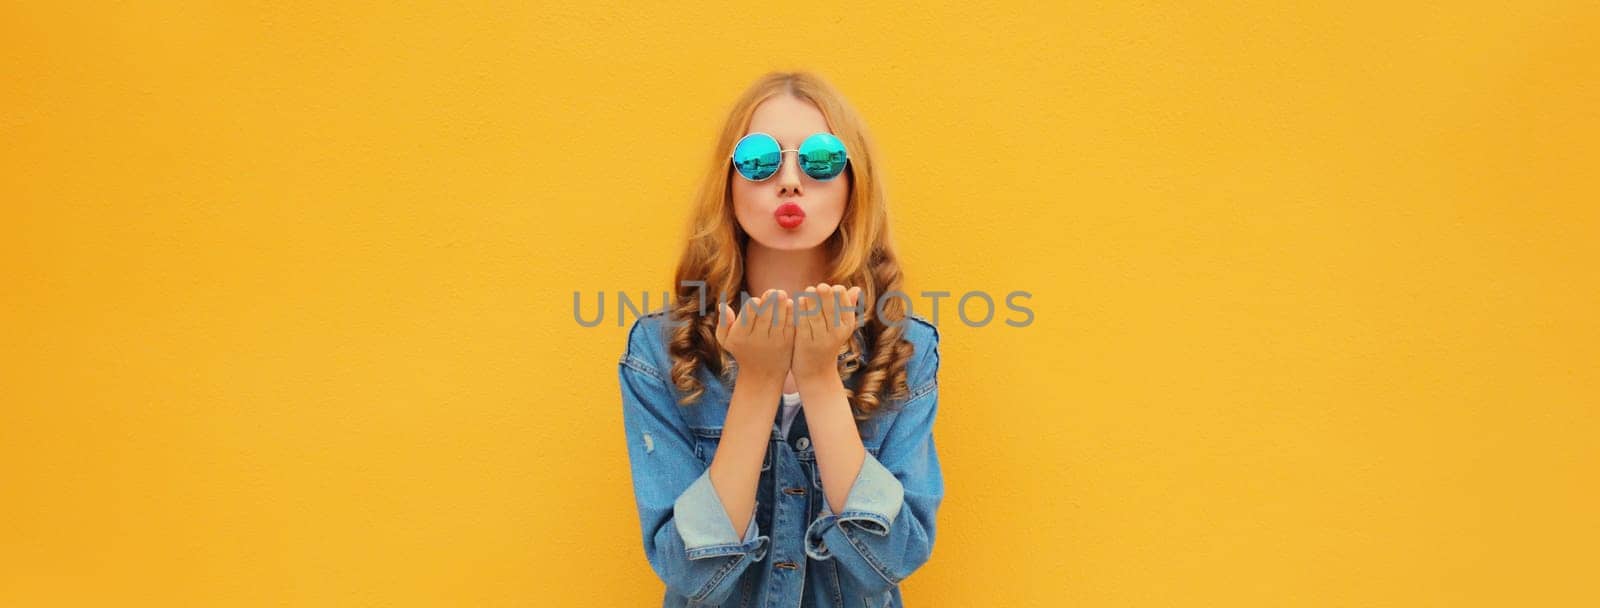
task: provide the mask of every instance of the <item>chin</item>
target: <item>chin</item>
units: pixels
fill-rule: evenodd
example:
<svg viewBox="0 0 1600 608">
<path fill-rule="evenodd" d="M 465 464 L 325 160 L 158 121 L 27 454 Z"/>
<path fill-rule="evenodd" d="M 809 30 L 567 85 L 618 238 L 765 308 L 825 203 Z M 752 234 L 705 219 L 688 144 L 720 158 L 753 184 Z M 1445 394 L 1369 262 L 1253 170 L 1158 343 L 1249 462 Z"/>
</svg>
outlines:
<svg viewBox="0 0 1600 608">
<path fill-rule="evenodd" d="M 787 251 L 805 250 L 814 248 L 822 244 L 827 238 L 827 234 L 817 234 L 812 230 L 803 228 L 797 231 L 778 230 L 765 233 L 755 238 L 759 243 L 771 249 Z"/>
</svg>

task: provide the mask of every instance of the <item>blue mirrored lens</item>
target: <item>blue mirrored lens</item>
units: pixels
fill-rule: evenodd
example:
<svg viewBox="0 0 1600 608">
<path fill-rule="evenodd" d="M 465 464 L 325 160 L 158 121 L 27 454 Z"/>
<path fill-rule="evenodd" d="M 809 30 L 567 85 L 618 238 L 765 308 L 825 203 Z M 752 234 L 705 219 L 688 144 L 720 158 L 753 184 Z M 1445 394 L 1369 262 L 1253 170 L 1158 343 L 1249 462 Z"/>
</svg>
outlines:
<svg viewBox="0 0 1600 608">
<path fill-rule="evenodd" d="M 807 138 L 798 149 L 800 167 L 804 173 L 818 180 L 829 180 L 839 175 L 845 168 L 848 160 L 845 146 L 841 140 L 829 133 L 816 133 Z"/>
<path fill-rule="evenodd" d="M 741 139 L 735 147 L 732 158 L 735 167 L 742 176 L 754 182 L 769 178 L 779 169 L 782 159 L 781 149 L 776 140 L 769 135 L 758 133 L 752 133 Z"/>
</svg>

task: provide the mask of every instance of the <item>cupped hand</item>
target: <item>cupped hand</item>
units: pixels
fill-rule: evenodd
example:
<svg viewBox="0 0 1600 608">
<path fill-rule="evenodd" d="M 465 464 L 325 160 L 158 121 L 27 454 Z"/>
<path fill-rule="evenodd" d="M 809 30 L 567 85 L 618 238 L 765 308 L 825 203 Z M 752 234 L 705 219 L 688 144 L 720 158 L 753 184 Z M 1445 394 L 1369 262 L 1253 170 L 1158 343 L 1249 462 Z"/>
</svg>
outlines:
<svg viewBox="0 0 1600 608">
<path fill-rule="evenodd" d="M 793 321 L 794 301 L 782 290 L 769 289 L 760 296 L 746 300 L 737 317 L 729 304 L 722 303 L 716 333 L 719 343 L 730 352 L 739 367 L 741 376 L 771 381 L 782 382 L 789 372 L 793 355 L 796 330 Z"/>
<path fill-rule="evenodd" d="M 792 368 L 796 378 L 837 372 L 838 355 L 857 328 L 858 316 L 855 311 L 861 288 L 822 283 L 806 288 L 805 293 L 798 295 Z"/>
</svg>

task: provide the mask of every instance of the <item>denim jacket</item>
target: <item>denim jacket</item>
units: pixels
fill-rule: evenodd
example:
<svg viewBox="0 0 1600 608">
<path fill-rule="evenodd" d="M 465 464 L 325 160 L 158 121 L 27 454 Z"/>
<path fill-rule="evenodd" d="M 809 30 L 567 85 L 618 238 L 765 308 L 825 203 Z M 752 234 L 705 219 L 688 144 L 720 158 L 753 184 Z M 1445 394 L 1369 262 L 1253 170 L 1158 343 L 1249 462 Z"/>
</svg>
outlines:
<svg viewBox="0 0 1600 608">
<path fill-rule="evenodd" d="M 702 365 L 697 372 L 706 390 L 701 398 L 687 407 L 676 404 L 679 393 L 671 381 L 667 339 L 671 328 L 665 311 L 638 317 L 629 331 L 619 367 L 626 444 L 646 560 L 667 588 L 663 606 L 903 607 L 899 584 L 929 559 L 935 536 L 935 516 L 945 490 L 932 434 L 937 409 L 938 331 L 927 319 L 908 314 L 903 335 L 916 349 L 907 364 L 907 397 L 887 401 L 872 419 L 857 423 L 867 455 L 839 514 L 833 513 L 824 497 L 816 459 L 799 412 L 788 437 L 781 436 L 777 417 L 761 470 L 755 509 L 743 538 L 736 537 L 730 518 L 710 480 L 708 468 L 717 449 L 733 388 Z M 854 390 L 871 354 L 863 348 L 846 385 Z M 854 339 L 865 346 L 859 328 Z M 729 373 L 737 378 L 736 361 Z"/>
</svg>

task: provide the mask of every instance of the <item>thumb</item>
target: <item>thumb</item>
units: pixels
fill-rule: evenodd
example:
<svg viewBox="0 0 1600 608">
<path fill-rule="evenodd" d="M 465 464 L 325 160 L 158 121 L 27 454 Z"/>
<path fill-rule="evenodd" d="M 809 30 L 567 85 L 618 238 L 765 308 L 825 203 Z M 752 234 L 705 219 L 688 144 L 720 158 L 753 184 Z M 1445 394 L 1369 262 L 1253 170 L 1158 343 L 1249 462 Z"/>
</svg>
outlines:
<svg viewBox="0 0 1600 608">
<path fill-rule="evenodd" d="M 720 305 L 719 316 L 716 331 L 716 335 L 720 343 L 725 340 L 732 323 L 733 314 L 730 306 L 725 303 Z"/>
</svg>

